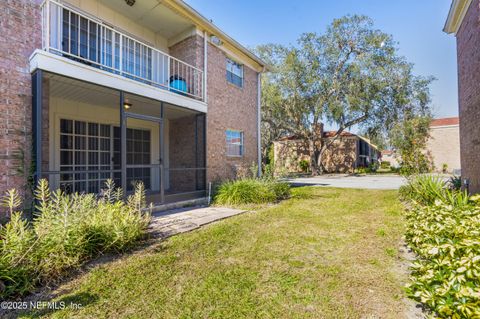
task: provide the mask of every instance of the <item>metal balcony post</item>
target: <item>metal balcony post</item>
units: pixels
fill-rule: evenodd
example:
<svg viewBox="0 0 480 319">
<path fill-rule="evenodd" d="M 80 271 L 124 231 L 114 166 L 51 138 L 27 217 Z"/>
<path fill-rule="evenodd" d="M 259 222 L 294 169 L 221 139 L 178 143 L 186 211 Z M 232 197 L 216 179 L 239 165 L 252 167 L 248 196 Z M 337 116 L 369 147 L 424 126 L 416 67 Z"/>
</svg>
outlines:
<svg viewBox="0 0 480 319">
<path fill-rule="evenodd" d="M 127 145 L 126 141 L 127 127 L 127 118 L 125 112 L 124 104 L 125 100 L 124 92 L 120 91 L 120 138 L 121 160 L 120 158 L 121 166 L 121 187 L 125 195 L 126 194 L 127 188 L 127 162 L 126 164 L 127 158 L 127 148 L 126 150 Z"/>
<path fill-rule="evenodd" d="M 34 185 L 37 185 L 38 181 L 42 175 L 42 130 L 43 116 L 42 112 L 43 106 L 43 101 L 42 97 L 43 91 L 42 85 L 43 75 L 43 70 L 37 69 L 32 75 L 32 120 L 33 142 L 33 154 L 35 162 Z"/>
</svg>

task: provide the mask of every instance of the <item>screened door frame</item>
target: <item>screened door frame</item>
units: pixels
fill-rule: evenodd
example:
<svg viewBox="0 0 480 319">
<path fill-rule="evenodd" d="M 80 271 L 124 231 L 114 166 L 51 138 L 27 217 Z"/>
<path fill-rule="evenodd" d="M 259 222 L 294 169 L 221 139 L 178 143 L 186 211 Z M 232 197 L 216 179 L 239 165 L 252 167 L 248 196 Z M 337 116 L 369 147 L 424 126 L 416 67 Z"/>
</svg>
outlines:
<svg viewBox="0 0 480 319">
<path fill-rule="evenodd" d="M 160 102 L 161 111 L 159 117 L 152 116 L 133 112 L 127 112 L 124 106 L 125 102 L 125 92 L 120 91 L 120 139 L 121 143 L 120 147 L 121 159 L 121 186 L 123 190 L 127 190 L 127 168 L 135 168 L 140 166 L 143 168 L 149 167 L 150 168 L 159 168 L 160 174 L 160 194 L 162 204 L 165 200 L 164 189 L 165 180 L 164 179 L 164 143 L 163 139 L 164 135 L 164 123 L 163 119 L 164 103 Z M 153 122 L 159 124 L 159 133 L 160 153 L 159 164 L 135 165 L 127 164 L 127 119 L 134 119 Z"/>
</svg>

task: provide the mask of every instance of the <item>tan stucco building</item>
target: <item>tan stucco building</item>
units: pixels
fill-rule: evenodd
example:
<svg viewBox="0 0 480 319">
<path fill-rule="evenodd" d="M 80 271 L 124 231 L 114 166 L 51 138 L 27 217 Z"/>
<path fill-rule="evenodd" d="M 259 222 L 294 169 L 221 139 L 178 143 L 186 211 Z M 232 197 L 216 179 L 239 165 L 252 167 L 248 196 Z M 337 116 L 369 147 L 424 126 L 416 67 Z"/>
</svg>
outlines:
<svg viewBox="0 0 480 319">
<path fill-rule="evenodd" d="M 461 168 L 460 159 L 460 144 L 459 121 L 459 117 L 454 117 L 450 118 L 435 119 L 431 122 L 430 129 L 430 137 L 427 144 L 427 149 L 429 154 L 432 157 L 435 171 L 441 172 L 444 171 L 451 173 L 459 173 Z"/>
</svg>

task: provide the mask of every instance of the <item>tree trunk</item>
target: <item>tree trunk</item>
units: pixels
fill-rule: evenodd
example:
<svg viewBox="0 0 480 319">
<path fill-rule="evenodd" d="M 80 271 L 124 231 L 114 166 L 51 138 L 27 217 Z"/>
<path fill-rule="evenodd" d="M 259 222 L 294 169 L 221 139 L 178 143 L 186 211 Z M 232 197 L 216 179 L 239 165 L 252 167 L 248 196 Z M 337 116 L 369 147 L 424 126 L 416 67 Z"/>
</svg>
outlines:
<svg viewBox="0 0 480 319">
<path fill-rule="evenodd" d="M 319 145 L 313 141 L 310 141 L 310 160 L 311 172 L 312 176 L 317 176 L 323 174 L 323 167 L 321 161 L 321 154 L 322 156 L 321 147 L 319 150 Z"/>
</svg>

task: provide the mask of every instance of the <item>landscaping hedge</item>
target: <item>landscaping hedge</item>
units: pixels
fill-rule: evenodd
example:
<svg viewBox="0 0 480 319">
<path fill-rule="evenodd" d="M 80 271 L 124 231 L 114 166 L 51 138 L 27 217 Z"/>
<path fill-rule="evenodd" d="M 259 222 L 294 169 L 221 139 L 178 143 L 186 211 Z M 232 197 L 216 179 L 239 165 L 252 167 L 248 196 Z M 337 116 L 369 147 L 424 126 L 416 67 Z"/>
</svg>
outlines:
<svg viewBox="0 0 480 319">
<path fill-rule="evenodd" d="M 290 187 L 288 183 L 278 181 L 271 179 L 263 179 L 247 178 L 233 181 L 229 181 L 221 184 L 217 190 L 214 199 L 214 204 L 225 205 L 258 204 L 275 202 L 287 198 L 290 194 Z"/>
<path fill-rule="evenodd" d="M 2 299 L 31 292 L 37 285 L 56 281 L 66 274 L 68 270 L 75 268 L 92 258 L 106 252 L 119 252 L 131 247 L 136 241 L 145 235 L 149 220 L 149 215 L 143 212 L 145 201 L 144 189 L 142 183 L 136 184 L 135 191 L 124 203 L 121 189 L 115 189 L 113 181 L 108 181 L 106 190 L 100 198 L 93 194 L 79 194 L 67 195 L 60 191 L 50 192 L 47 181 L 42 179 L 36 191 L 37 207 L 36 217 L 31 223 L 21 217 L 21 212 L 14 212 L 20 201 L 16 191 L 10 190 L 5 200 L 10 209 L 11 221 L 0 229 L 0 298 Z"/>
<path fill-rule="evenodd" d="M 409 199 L 410 208 L 406 214 L 407 223 L 406 238 L 408 245 L 417 254 L 417 259 L 412 268 L 411 279 L 407 287 L 409 295 L 422 303 L 432 312 L 433 316 L 443 318 L 480 318 L 480 210 L 475 197 L 470 197 L 461 192 L 448 189 L 447 185 L 435 177 L 423 176 L 412 180 L 402 191 L 403 197 Z"/>
</svg>

